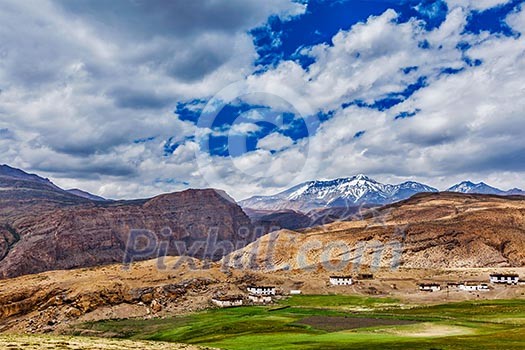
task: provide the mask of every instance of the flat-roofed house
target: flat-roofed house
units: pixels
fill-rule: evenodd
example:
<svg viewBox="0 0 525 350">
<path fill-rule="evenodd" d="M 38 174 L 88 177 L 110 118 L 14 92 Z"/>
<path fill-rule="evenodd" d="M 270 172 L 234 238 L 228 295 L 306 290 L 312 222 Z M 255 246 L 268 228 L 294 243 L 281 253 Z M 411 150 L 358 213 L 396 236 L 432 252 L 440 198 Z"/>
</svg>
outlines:
<svg viewBox="0 0 525 350">
<path fill-rule="evenodd" d="M 267 296 L 268 295 L 273 296 L 271 295 L 276 295 L 276 287 L 270 286 L 248 286 L 247 289 L 250 294 L 255 295 L 263 295 Z"/>
<path fill-rule="evenodd" d="M 260 304 L 264 304 L 271 303 L 272 301 L 272 296 L 268 295 L 249 295 L 248 298 L 251 302 Z"/>
<path fill-rule="evenodd" d="M 422 283 L 424 284 L 420 284 L 419 287 L 420 291 L 432 292 L 436 292 L 441 290 L 441 285 L 436 283 Z"/>
<path fill-rule="evenodd" d="M 490 277 L 490 282 L 494 284 L 500 284 L 517 285 L 519 282 L 519 275 L 515 274 L 491 274 Z"/>
<path fill-rule="evenodd" d="M 464 291 L 486 291 L 490 290 L 488 285 L 484 283 L 470 282 L 463 282 L 465 283 L 461 283 L 458 285 L 458 289 Z"/>
<path fill-rule="evenodd" d="M 243 305 L 243 297 L 241 296 L 221 296 L 219 297 L 213 297 L 211 301 L 215 305 L 222 308 L 241 306 Z"/>
<path fill-rule="evenodd" d="M 353 283 L 353 278 L 350 276 L 330 276 L 330 284 L 336 286 L 352 285 Z"/>
</svg>

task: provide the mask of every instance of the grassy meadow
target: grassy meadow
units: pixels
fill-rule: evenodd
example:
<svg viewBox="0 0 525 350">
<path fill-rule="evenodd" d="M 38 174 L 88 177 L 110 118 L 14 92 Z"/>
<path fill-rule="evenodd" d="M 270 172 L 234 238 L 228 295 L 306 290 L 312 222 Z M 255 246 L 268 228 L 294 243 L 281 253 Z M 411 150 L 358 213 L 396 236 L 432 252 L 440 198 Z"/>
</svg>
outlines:
<svg viewBox="0 0 525 350">
<path fill-rule="evenodd" d="M 423 349 L 427 350 L 450 349 L 495 349 L 500 350 L 525 349 L 525 300 L 507 300 L 454 303 L 434 306 L 407 307 L 392 299 L 367 298 L 350 296 L 294 296 L 276 305 L 265 307 L 244 307 L 212 310 L 187 316 L 162 319 L 105 321 L 85 324 L 80 328 L 112 334 L 123 338 L 185 343 L 229 349 L 377 349 Z"/>
</svg>

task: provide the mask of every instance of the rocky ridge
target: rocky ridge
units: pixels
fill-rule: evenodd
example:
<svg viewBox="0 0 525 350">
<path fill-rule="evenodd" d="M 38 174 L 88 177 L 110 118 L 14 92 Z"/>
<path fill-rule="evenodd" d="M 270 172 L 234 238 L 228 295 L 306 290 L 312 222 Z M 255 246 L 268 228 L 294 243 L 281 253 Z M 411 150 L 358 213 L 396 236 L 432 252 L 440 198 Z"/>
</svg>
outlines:
<svg viewBox="0 0 525 350">
<path fill-rule="evenodd" d="M 186 255 L 215 260 L 239 247 L 247 244 L 263 233 L 254 231 L 250 220 L 238 205 L 222 191 L 212 189 L 192 190 L 163 195 L 144 200 L 104 202 L 91 200 L 74 195 L 55 186 L 47 180 L 5 167 L 0 174 L 0 279 L 51 270 L 76 268 L 121 262 L 127 257 L 136 260 L 146 260 L 160 255 Z M 134 236 L 130 236 L 133 230 L 143 230 Z M 126 250 L 129 245 L 135 253 L 129 254 L 131 249 Z"/>
</svg>

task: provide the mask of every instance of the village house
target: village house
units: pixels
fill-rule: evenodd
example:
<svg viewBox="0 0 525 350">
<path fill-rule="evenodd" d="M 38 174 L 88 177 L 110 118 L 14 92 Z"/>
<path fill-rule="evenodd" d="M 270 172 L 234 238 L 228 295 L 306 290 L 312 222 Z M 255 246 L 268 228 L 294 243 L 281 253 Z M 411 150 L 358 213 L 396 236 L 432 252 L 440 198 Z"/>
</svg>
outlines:
<svg viewBox="0 0 525 350">
<path fill-rule="evenodd" d="M 490 277 L 490 282 L 494 284 L 510 284 L 517 285 L 519 282 L 519 275 L 515 274 L 491 274 Z"/>
<path fill-rule="evenodd" d="M 330 279 L 330 284 L 335 286 L 352 285 L 353 283 L 353 278 L 350 276 L 331 276 Z"/>
<path fill-rule="evenodd" d="M 253 295 L 257 295 L 268 296 L 276 295 L 276 288 L 271 286 L 248 286 L 247 289 L 249 293 Z"/>
<path fill-rule="evenodd" d="M 427 284 L 420 284 L 419 286 L 419 290 L 421 291 L 432 292 L 436 292 L 441 290 L 441 285 L 439 284 L 433 283 L 429 283 Z"/>
<path fill-rule="evenodd" d="M 488 285 L 484 283 L 470 282 L 464 282 L 466 283 L 461 283 L 458 285 L 458 289 L 464 291 L 489 291 L 489 287 Z"/>
<path fill-rule="evenodd" d="M 222 308 L 241 306 L 243 305 L 243 297 L 241 296 L 222 296 L 220 297 L 213 297 L 211 301 L 215 305 Z"/>
<path fill-rule="evenodd" d="M 272 297 L 269 295 L 249 295 L 248 298 L 251 302 L 260 304 L 264 304 L 271 303 L 272 301 Z"/>
<path fill-rule="evenodd" d="M 290 295 L 298 295 L 302 294 L 301 290 L 290 290 Z"/>
</svg>

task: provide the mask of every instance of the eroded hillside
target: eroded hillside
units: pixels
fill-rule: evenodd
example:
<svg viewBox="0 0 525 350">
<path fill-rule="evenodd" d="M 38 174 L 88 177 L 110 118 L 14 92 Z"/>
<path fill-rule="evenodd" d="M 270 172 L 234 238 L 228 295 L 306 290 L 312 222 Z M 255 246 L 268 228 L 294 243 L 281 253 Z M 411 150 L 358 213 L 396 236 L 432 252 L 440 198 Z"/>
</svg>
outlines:
<svg viewBox="0 0 525 350">
<path fill-rule="evenodd" d="M 445 193 L 417 195 L 408 200 L 367 212 L 363 221 L 340 222 L 301 231 L 284 230 L 267 235 L 241 250 L 224 259 L 231 266 L 243 266 L 250 265 L 269 270 L 299 269 L 314 265 L 327 264 L 334 260 L 338 264 L 354 264 L 430 269 L 497 267 L 519 267 L 525 265 L 525 198 Z"/>
</svg>

